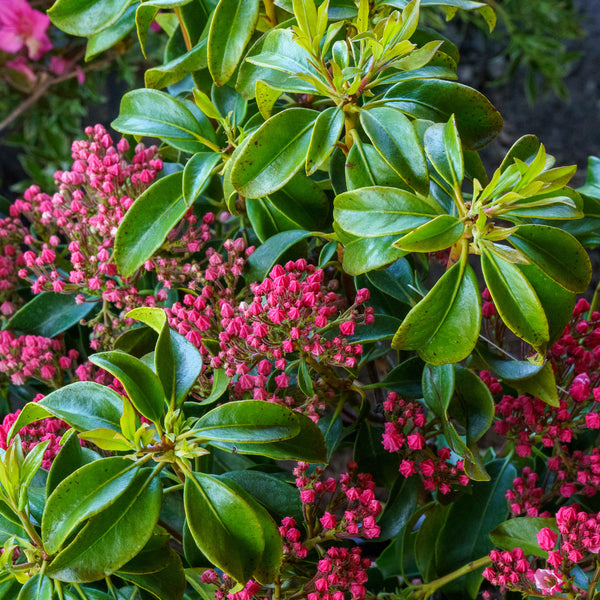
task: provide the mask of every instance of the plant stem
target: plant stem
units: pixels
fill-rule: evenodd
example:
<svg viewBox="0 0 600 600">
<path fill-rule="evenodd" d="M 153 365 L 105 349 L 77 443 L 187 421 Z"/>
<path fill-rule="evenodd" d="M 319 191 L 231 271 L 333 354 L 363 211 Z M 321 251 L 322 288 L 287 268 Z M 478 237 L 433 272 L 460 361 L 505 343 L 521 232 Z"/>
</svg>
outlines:
<svg viewBox="0 0 600 600">
<path fill-rule="evenodd" d="M 278 20 L 276 15 L 275 8 L 273 0 L 263 0 L 264 5 L 266 14 L 272 26 L 275 27 L 278 25 Z"/>
<path fill-rule="evenodd" d="M 189 33 L 186 27 L 183 19 L 181 13 L 181 8 L 175 6 L 174 11 L 178 19 L 186 48 L 188 52 L 193 48 Z"/>
</svg>

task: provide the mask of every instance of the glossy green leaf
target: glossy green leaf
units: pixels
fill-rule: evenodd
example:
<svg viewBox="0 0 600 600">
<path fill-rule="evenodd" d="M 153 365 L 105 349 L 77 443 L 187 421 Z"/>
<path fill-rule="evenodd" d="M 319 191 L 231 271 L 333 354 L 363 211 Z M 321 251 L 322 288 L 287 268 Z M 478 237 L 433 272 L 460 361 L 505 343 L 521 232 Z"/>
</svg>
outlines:
<svg viewBox="0 0 600 600">
<path fill-rule="evenodd" d="M 137 6 L 135 18 L 136 28 L 140 47 L 145 58 L 146 56 L 146 51 L 145 49 L 147 37 L 151 25 L 161 9 L 169 9 L 180 8 L 192 0 L 147 0 Z"/>
<path fill-rule="evenodd" d="M 340 228 L 351 234 L 362 237 L 379 237 L 387 235 L 405 233 L 429 221 L 438 214 L 438 210 L 425 200 L 409 192 L 392 188 L 376 186 L 346 192 L 337 196 L 334 202 L 334 217 Z"/>
<path fill-rule="evenodd" d="M 464 147 L 473 150 L 480 149 L 494 139 L 502 129 L 503 123 L 501 115 L 481 93 L 469 87 L 450 81 L 430 79 L 405 81 L 394 85 L 385 93 L 386 106 L 392 106 L 414 117 L 444 123 L 454 114 L 459 134 Z"/>
<path fill-rule="evenodd" d="M 29 334 L 52 338 L 65 331 L 87 316 L 98 303 L 93 301 L 77 304 L 74 294 L 63 294 L 52 292 L 47 292 L 35 296 L 15 313 L 7 324 L 5 328 L 18 334 Z"/>
<path fill-rule="evenodd" d="M 476 351 L 479 356 L 491 370 L 501 379 L 507 381 L 517 381 L 528 378 L 533 376 L 541 370 L 542 366 L 526 360 L 520 360 L 504 359 L 488 350 L 485 345 L 481 344 L 477 347 Z"/>
<path fill-rule="evenodd" d="M 457 362 L 467 357 L 474 348 L 479 334 L 481 319 L 481 303 L 477 281 L 474 273 L 469 265 L 461 261 L 455 265 L 442 276 L 424 299 L 411 309 L 398 330 L 392 342 L 392 347 L 397 349 L 416 350 L 422 359 L 433 364 L 440 364 Z"/>
<path fill-rule="evenodd" d="M 163 569 L 155 572 L 147 573 L 132 573 L 119 571 L 118 576 L 146 591 L 159 600 L 179 600 L 184 597 L 184 593 L 186 588 L 186 582 L 185 573 L 180 556 L 174 550 L 168 549 L 165 552 L 167 561 Z"/>
<path fill-rule="evenodd" d="M 130 451 L 133 449 L 132 445 L 124 435 L 111 429 L 95 429 L 78 434 L 80 439 L 91 443 L 103 450 L 114 452 L 125 452 Z"/>
<path fill-rule="evenodd" d="M 50 554 L 55 554 L 61 547 L 72 531 L 85 520 L 99 513 L 115 502 L 128 488 L 140 469 L 130 460 L 118 456 L 95 461 L 80 468 L 60 482 L 53 492 L 48 498 L 42 521 L 42 537 L 46 551 Z M 77 502 L 73 501 L 73 493 L 77 493 Z"/>
<path fill-rule="evenodd" d="M 123 39 L 135 26 L 135 15 L 136 9 L 135 5 L 130 5 L 124 13 L 119 18 L 119 19 L 110 26 L 92 35 L 87 38 L 85 58 L 86 62 L 91 60 Z"/>
<path fill-rule="evenodd" d="M 429 177 L 424 153 L 412 124 L 402 112 L 390 106 L 383 106 L 360 111 L 360 121 L 376 150 L 380 153 L 382 157 L 404 182 L 414 190 L 424 195 L 429 193 Z"/>
<path fill-rule="evenodd" d="M 201 123 L 196 115 L 184 103 L 161 91 L 148 89 L 137 89 L 125 94 L 121 100 L 119 115 L 110 125 L 119 132 L 142 136 L 157 137 L 177 149 L 187 152 L 194 153 L 206 150 L 206 142 L 214 144 L 215 140 L 214 131 L 207 118 Z"/>
<path fill-rule="evenodd" d="M 259 0 L 220 0 L 214 12 L 208 37 L 208 67 L 212 77 L 217 85 L 224 85 L 232 76 L 242 56 L 243 52 L 253 33 L 258 20 L 259 12 Z"/>
<path fill-rule="evenodd" d="M 427 156 L 437 173 L 450 188 L 460 192 L 464 174 L 463 157 L 460 138 L 454 116 L 444 124 L 436 124 L 427 129 L 424 138 L 424 148 Z"/>
<path fill-rule="evenodd" d="M 89 360 L 94 364 L 110 373 L 120 381 L 133 405 L 144 416 L 152 422 L 159 422 L 165 413 L 165 397 L 161 382 L 151 369 L 144 364 L 141 360 L 119 351 L 109 351 L 92 355 Z"/>
<path fill-rule="evenodd" d="M 132 276 L 161 246 L 169 233 L 185 214 L 189 207 L 182 192 L 182 184 L 183 176 L 181 172 L 177 172 L 160 179 L 153 184 L 138 197 L 125 215 L 118 228 L 115 240 L 114 258 L 120 273 L 126 277 Z"/>
<path fill-rule="evenodd" d="M 300 426 L 296 414 L 290 410 L 278 404 L 252 400 L 229 402 L 211 410 L 196 422 L 194 429 L 197 438 L 216 441 L 249 442 L 256 444 L 280 441 L 297 436 L 300 432 Z"/>
<path fill-rule="evenodd" d="M 57 0 L 47 12 L 53 24 L 61 30 L 71 35 L 84 37 L 95 34 L 110 26 L 117 21 L 126 10 L 129 4 L 129 0 Z"/>
<path fill-rule="evenodd" d="M 148 469 L 139 472 L 123 494 L 103 511 L 90 518 L 71 543 L 55 557 L 47 569 L 47 574 L 54 579 L 67 582 L 84 582 L 95 581 L 115 572 L 135 556 L 145 545 L 151 536 L 158 519 L 162 502 L 162 487 L 158 478 Z"/>
<path fill-rule="evenodd" d="M 347 337 L 349 343 L 370 343 L 392 339 L 396 331 L 401 324 L 401 320 L 388 314 L 374 314 L 375 320 L 373 324 L 361 324 L 356 326 L 354 334 Z"/>
<path fill-rule="evenodd" d="M 516 388 L 520 394 L 527 394 L 540 399 L 549 405 L 558 408 L 560 404 L 554 371 L 550 362 L 546 362 L 542 368 L 536 374 L 529 378 L 517 381 L 512 383 L 512 387 Z"/>
<path fill-rule="evenodd" d="M 537 539 L 537 535 L 540 530 L 547 527 L 558 533 L 555 518 L 528 517 L 519 517 L 510 519 L 501 523 L 490 532 L 490 538 L 495 547 L 505 550 L 511 551 L 518 547 L 522 549 L 525 554 L 546 558 L 548 557 L 548 552 L 540 548 Z"/>
<path fill-rule="evenodd" d="M 221 157 L 218 153 L 210 152 L 211 153 L 203 152 L 194 155 L 186 164 L 183 174 L 183 197 L 187 207 L 191 206 L 207 187 L 211 176 L 215 168 L 221 161 Z"/>
<path fill-rule="evenodd" d="M 337 107 L 329 107 L 319 114 L 315 122 L 306 157 L 306 171 L 308 175 L 312 174 L 322 166 L 329 157 L 333 151 L 341 133 L 344 125 L 344 115 L 342 110 Z"/>
<path fill-rule="evenodd" d="M 454 392 L 455 384 L 454 370 L 452 365 L 433 365 L 427 364 L 423 370 L 422 381 L 423 398 L 428 408 L 438 417 L 445 418 L 451 400 Z"/>
<path fill-rule="evenodd" d="M 408 523 L 416 509 L 417 505 L 419 490 L 419 483 L 416 477 L 405 478 L 401 476 L 395 482 L 390 491 L 385 507 L 378 520 L 378 524 L 381 530 L 378 541 L 384 541 L 392 538 L 399 534 Z"/>
<path fill-rule="evenodd" d="M 222 481 L 203 473 L 194 473 L 185 479 L 184 502 L 187 522 L 197 545 L 213 564 L 241 583 L 247 582 L 252 576 L 259 563 L 265 548 L 265 539 L 259 519 L 250 505 Z"/>
<path fill-rule="evenodd" d="M 218 109 L 223 118 L 230 117 L 232 124 L 237 126 L 244 122 L 248 107 L 248 101 L 232 87 L 228 85 L 219 87 L 213 84 L 211 88 L 211 99 L 213 103 Z"/>
<path fill-rule="evenodd" d="M 418 302 L 421 297 L 418 292 L 411 267 L 406 259 L 399 259 L 391 265 L 385 270 L 376 270 L 367 274 L 367 278 L 371 284 L 381 291 L 405 304 L 412 306 Z"/>
<path fill-rule="evenodd" d="M 28 535 L 22 525 L 16 523 L 5 517 L 4 515 L 0 513 L 0 544 L 4 544 L 8 539 L 14 535 L 22 538 L 27 540 Z M 0 594 L 0 600 L 2 597 Z M 15 519 L 17 519 L 15 514 Z"/>
<path fill-rule="evenodd" d="M 355 438 L 353 452 L 353 458 L 359 466 L 359 471 L 371 473 L 374 479 L 378 484 L 390 489 L 398 478 L 402 478 L 398 471 L 398 456 L 385 449 L 382 443 L 384 430 L 383 426 L 364 420 L 359 426 Z"/>
<path fill-rule="evenodd" d="M 515 265 L 508 262 L 496 254 L 484 248 L 481 259 L 481 263 L 484 279 L 500 316 L 507 326 L 517 335 L 536 348 L 543 346 L 549 340 L 548 323 L 538 297 L 531 285 Z"/>
<path fill-rule="evenodd" d="M 265 196 L 283 187 L 299 169 L 305 161 L 309 147 L 314 123 L 318 115 L 316 111 L 303 108 L 290 108 L 273 116 L 251 135 L 243 151 L 237 158 L 231 172 L 231 181 L 238 192 L 247 197 L 254 198 Z"/>
<path fill-rule="evenodd" d="M 583 207 L 583 202 L 579 194 L 573 190 L 565 187 L 558 190 L 554 190 L 547 193 L 531 196 L 523 198 L 511 205 L 510 210 L 503 213 L 503 217 L 510 221 L 521 223 L 523 219 L 538 218 L 546 220 L 579 220 L 584 216 Z"/>
<path fill-rule="evenodd" d="M 432 6 L 449 7 L 453 9 L 458 9 L 468 11 L 475 11 L 479 12 L 486 22 L 491 32 L 493 30 L 496 22 L 496 14 L 491 6 L 483 2 L 478 2 L 471 0 L 421 0 L 420 7 Z M 408 4 L 410 0 L 385 0 L 381 3 L 398 8 L 405 8 Z"/>
<path fill-rule="evenodd" d="M 423 397 L 421 381 L 421 374 L 424 362 L 417 356 L 412 356 L 395 367 L 384 377 L 380 383 L 381 387 L 395 391 L 404 397 L 410 399 L 414 399 Z M 363 387 L 369 387 L 368 385 Z"/>
<path fill-rule="evenodd" d="M 306 397 L 311 398 L 314 394 L 314 390 L 308 367 L 305 361 L 301 359 L 298 366 L 297 380 L 299 389 Z"/>
<path fill-rule="evenodd" d="M 293 230 L 279 233 L 270 238 L 257 249 L 249 258 L 247 262 L 247 270 L 245 274 L 245 278 L 248 283 L 256 281 L 262 281 L 267 275 L 285 251 L 291 248 L 296 244 L 310 236 L 310 232 L 301 230 Z"/>
<path fill-rule="evenodd" d="M 62 419 L 77 430 L 82 431 L 104 427 L 120 432 L 120 419 L 122 411 L 122 403 L 121 396 L 108 387 L 92 382 L 75 382 L 59 389 L 49 394 L 37 403 L 30 403 L 26 405 L 13 425 L 9 434 L 9 439 L 23 427 L 31 423 L 50 416 Z"/>
<path fill-rule="evenodd" d="M 52 600 L 54 587 L 51 579 L 44 575 L 38 573 L 32 576 L 23 586 L 16 600 Z"/>
<path fill-rule="evenodd" d="M 119 573 L 128 574 L 140 574 L 155 573 L 163 570 L 169 562 L 169 548 L 170 534 L 160 526 L 155 528 L 154 532 L 142 550 L 130 561 L 121 567 Z"/>
<path fill-rule="evenodd" d="M 293 516 L 299 523 L 302 518 L 302 507 L 298 489 L 280 478 L 270 474 L 255 470 L 242 470 L 238 471 L 229 471 L 222 476 L 233 481 L 243 488 L 265 507 L 275 517 L 280 520 L 287 516 Z"/>
<path fill-rule="evenodd" d="M 361 238 L 343 232 L 337 234 L 344 245 L 343 260 L 342 264 L 345 271 L 350 275 L 355 276 L 380 268 L 395 262 L 406 254 L 405 252 L 396 248 L 392 244 L 397 239 L 397 235 L 391 235 L 373 238 Z"/>
<path fill-rule="evenodd" d="M 543 225 L 521 225 L 517 231 L 509 237 L 508 241 L 549 277 L 564 288 L 572 292 L 584 292 L 587 288 L 591 279 L 592 269 L 590 260 L 587 253 L 578 241 L 570 234 L 557 228 Z"/>
<path fill-rule="evenodd" d="M 260 113 L 265 121 L 271 118 L 273 107 L 283 92 L 278 88 L 271 87 L 269 84 L 259 79 L 256 81 L 255 92 L 255 99 Z"/>
<path fill-rule="evenodd" d="M 225 369 L 215 369 L 213 373 L 213 379 L 211 392 L 202 402 L 202 406 L 214 403 L 221 398 L 228 388 L 231 379 L 225 373 Z"/>
<path fill-rule="evenodd" d="M 426 582 L 431 580 L 437 578 L 436 551 L 437 541 L 446 522 L 450 505 L 435 504 L 426 514 L 425 519 L 421 524 L 416 534 L 414 545 L 415 559 L 419 573 Z"/>
<path fill-rule="evenodd" d="M 488 534 L 508 516 L 508 507 L 505 496 L 506 491 L 512 487 L 512 482 L 516 475 L 516 468 L 508 461 L 497 460 L 487 466 L 491 477 L 491 481 L 473 484 L 473 494 L 463 494 L 450 505 L 448 516 L 438 538 L 435 551 L 435 560 L 440 575 L 448 573 L 472 560 L 480 558 L 488 554 L 493 547 Z M 468 576 L 481 582 L 481 569 Z M 464 580 L 460 589 L 466 588 Z"/>
<path fill-rule="evenodd" d="M 180 81 L 189 74 L 204 68 L 207 66 L 207 39 L 203 38 L 193 48 L 184 54 L 166 63 L 149 69 L 145 71 L 144 76 L 145 85 L 147 88 L 158 89 L 164 88 Z"/>
<path fill-rule="evenodd" d="M 464 223 L 456 217 L 452 215 L 439 215 L 432 220 L 418 227 L 395 242 L 394 246 L 407 252 L 435 252 L 449 248 L 461 238 L 464 231 Z"/>
<path fill-rule="evenodd" d="M 345 170 L 346 186 L 350 190 L 366 187 L 379 186 L 399 188 L 409 190 L 406 184 L 381 156 L 371 144 L 364 143 L 356 136 L 354 136 L 354 142 L 352 146 L 345 162 Z"/>
<path fill-rule="evenodd" d="M 506 154 L 500 166 L 500 171 L 504 171 L 515 162 L 515 158 L 529 164 L 534 159 L 538 152 L 540 147 L 540 143 L 537 137 L 532 134 L 528 134 L 521 137 L 514 143 Z"/>
</svg>

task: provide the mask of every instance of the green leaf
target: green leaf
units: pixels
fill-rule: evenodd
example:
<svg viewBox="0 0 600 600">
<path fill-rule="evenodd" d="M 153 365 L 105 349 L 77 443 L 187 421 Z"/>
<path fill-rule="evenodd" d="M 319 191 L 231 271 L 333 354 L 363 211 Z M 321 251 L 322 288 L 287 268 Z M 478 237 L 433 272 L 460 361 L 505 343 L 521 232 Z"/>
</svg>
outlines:
<svg viewBox="0 0 600 600">
<path fill-rule="evenodd" d="M 529 378 L 513 382 L 511 386 L 516 388 L 520 394 L 529 394 L 540 399 L 549 405 L 558 408 L 560 404 L 554 371 L 550 363 L 546 362 L 542 368 L 536 374 Z"/>
<path fill-rule="evenodd" d="M 390 371 L 381 382 L 381 386 L 396 392 L 409 399 L 414 399 L 423 397 L 421 381 L 421 372 L 423 368 L 423 362 L 418 356 L 413 356 L 402 362 Z"/>
<path fill-rule="evenodd" d="M 167 561 L 163 569 L 149 573 L 134 573 L 118 571 L 118 576 L 127 581 L 150 593 L 159 600 L 179 600 L 184 597 L 186 585 L 185 573 L 180 556 L 173 550 L 167 548 L 166 553 Z"/>
<path fill-rule="evenodd" d="M 464 174 L 464 165 L 460 138 L 453 115 L 447 123 L 433 125 L 426 130 L 424 138 L 424 147 L 426 155 L 439 175 L 451 189 L 460 192 Z"/>
<path fill-rule="evenodd" d="M 83 37 L 93 35 L 107 28 L 117 21 L 126 10 L 129 4 L 129 0 L 57 0 L 47 12 L 53 24 L 61 30 L 71 35 Z"/>
<path fill-rule="evenodd" d="M 82 440 L 90 442 L 102 450 L 106 450 L 112 452 L 125 452 L 133 450 L 133 446 L 123 434 L 110 429 L 95 429 L 86 432 L 80 433 L 78 437 Z"/>
<path fill-rule="evenodd" d="M 558 190 L 553 190 L 549 192 L 523 198 L 511 205 L 510 210 L 502 213 L 502 217 L 510 221 L 521 223 L 523 219 L 538 218 L 546 220 L 578 220 L 584 218 L 583 206 L 583 202 L 579 194 L 570 188 L 566 187 Z"/>
<path fill-rule="evenodd" d="M 88 37 L 86 46 L 85 61 L 88 62 L 123 39 L 135 26 L 135 17 L 136 9 L 135 5 L 130 5 L 124 13 L 111 26 Z"/>
<path fill-rule="evenodd" d="M 405 478 L 400 476 L 395 482 L 390 491 L 385 507 L 378 520 L 381 531 L 377 539 L 379 541 L 384 541 L 392 538 L 399 534 L 408 523 L 417 507 L 419 491 L 419 480 L 415 477 Z"/>
<path fill-rule="evenodd" d="M 239 495 L 223 482 L 209 475 L 202 473 L 190 473 L 185 482 L 184 493 L 184 502 L 187 521 L 196 544 L 213 564 L 241 583 L 247 582 L 252 576 L 259 563 L 265 548 L 264 534 L 258 517 L 250 505 Z"/>
<path fill-rule="evenodd" d="M 500 114 L 482 94 L 471 88 L 454 82 L 434 79 L 404 81 L 394 85 L 386 93 L 384 97 L 387 106 L 391 106 L 417 118 L 446 123 L 452 114 L 454 114 L 458 131 L 463 145 L 466 149 L 475 150 L 482 148 L 494 139 L 502 129 L 503 121 Z"/>
<path fill-rule="evenodd" d="M 474 348 L 479 334 L 481 319 L 481 303 L 477 281 L 473 271 L 466 261 L 462 261 L 456 264 L 441 277 L 424 299 L 411 309 L 398 330 L 392 342 L 392 347 L 397 349 L 416 350 L 420 357 L 427 362 L 434 364 L 452 363 L 462 360 L 468 356 Z"/>
<path fill-rule="evenodd" d="M 334 203 L 334 219 L 341 229 L 351 234 L 362 237 L 379 237 L 387 235 L 404 233 L 428 222 L 440 212 L 427 201 L 409 192 L 393 188 L 374 186 L 346 192 L 336 196 Z"/>
<path fill-rule="evenodd" d="M 115 502 L 128 488 L 140 469 L 131 460 L 119 457 L 111 457 L 95 461 L 80 468 L 60 482 L 51 495 L 48 497 L 42 520 L 42 537 L 46 551 L 50 554 L 55 554 L 79 524 L 104 510 Z M 73 501 L 73 493 L 77 493 L 77 502 Z"/>
<path fill-rule="evenodd" d="M 230 118 L 232 124 L 239 126 L 244 120 L 247 112 L 248 104 L 247 100 L 240 95 L 234 88 L 228 85 L 220 87 L 214 84 L 211 86 L 211 98 L 213 103 L 218 109 L 222 118 Z"/>
<path fill-rule="evenodd" d="M 16 600 L 52 600 L 53 596 L 53 581 L 48 577 L 39 573 L 32 576 L 23 586 Z"/>
<path fill-rule="evenodd" d="M 429 194 L 429 177 L 424 153 L 412 124 L 402 112 L 390 106 L 385 106 L 368 109 L 360 111 L 360 121 L 375 148 L 389 165 L 406 184 L 416 191 L 424 195 Z"/>
<path fill-rule="evenodd" d="M 306 172 L 309 176 L 319 169 L 329 157 L 333 151 L 341 133 L 344 125 L 344 115 L 342 110 L 337 107 L 329 107 L 319 114 L 315 122 L 306 158 Z"/>
<path fill-rule="evenodd" d="M 257 249 L 249 258 L 247 262 L 247 270 L 244 276 L 247 283 L 261 281 L 265 278 L 284 252 L 311 235 L 310 232 L 301 230 L 293 230 L 279 233 L 270 238 Z"/>
<path fill-rule="evenodd" d="M 354 142 L 352 146 L 345 162 L 345 170 L 346 186 L 350 190 L 366 187 L 379 186 L 408 189 L 406 184 L 381 156 L 377 150 L 370 144 L 364 143 L 360 140 L 358 136 L 354 136 Z"/>
<path fill-rule="evenodd" d="M 215 369 L 213 373 L 213 379 L 211 392 L 202 402 L 203 406 L 214 403 L 221 398 L 228 388 L 231 379 L 225 373 L 225 369 Z"/>
<path fill-rule="evenodd" d="M 158 14 L 160 9 L 172 9 L 182 7 L 192 0 L 146 0 L 137 6 L 135 19 L 137 32 L 140 45 L 144 57 L 146 57 L 145 45 L 149 29 Z"/>
<path fill-rule="evenodd" d="M 122 403 L 121 396 L 108 387 L 92 382 L 75 382 L 59 389 L 49 394 L 37 403 L 30 403 L 25 406 L 9 432 L 8 440 L 22 428 L 31 423 L 47 417 L 52 416 L 63 420 L 79 431 L 106 427 L 120 432 L 120 419 L 122 412 Z"/>
<path fill-rule="evenodd" d="M 540 548 L 537 539 L 537 534 L 541 529 L 546 527 L 551 529 L 558 533 L 555 518 L 528 517 L 521 517 L 508 520 L 501 523 L 490 532 L 490 538 L 495 547 L 505 550 L 511 551 L 518 547 L 522 549 L 525 554 L 546 558 L 548 557 L 548 552 Z"/>
<path fill-rule="evenodd" d="M 126 277 L 132 276 L 161 246 L 172 229 L 183 217 L 190 206 L 185 200 L 182 190 L 182 172 L 176 172 L 158 180 L 140 195 L 126 213 L 117 230 L 115 245 L 114 258 L 120 273 Z"/>
<path fill-rule="evenodd" d="M 436 566 L 440 575 L 448 573 L 472 560 L 478 559 L 488 554 L 493 547 L 489 538 L 489 533 L 508 516 L 508 507 L 505 496 L 506 491 L 512 487 L 512 482 L 516 475 L 516 468 L 508 461 L 497 460 L 487 465 L 491 478 L 489 482 L 473 484 L 473 494 L 463 494 L 450 505 L 449 512 L 436 544 L 435 553 Z M 481 581 L 481 569 L 468 576 L 479 582 Z M 461 589 L 465 590 L 465 583 L 463 579 Z"/>
<path fill-rule="evenodd" d="M 423 396 L 426 406 L 438 417 L 444 419 L 454 392 L 455 384 L 454 370 L 452 365 L 433 365 L 427 364 L 423 370 L 422 379 L 422 384 Z"/>
<path fill-rule="evenodd" d="M 485 345 L 481 344 L 475 349 L 478 355 L 494 373 L 503 380 L 511 382 L 529 378 L 533 376 L 541 370 L 542 366 L 526 360 L 521 361 L 509 359 L 507 360 L 501 359 L 499 355 L 493 354 Z"/>
<path fill-rule="evenodd" d="M 15 313 L 7 324 L 6 329 L 21 334 L 39 335 L 43 337 L 52 338 L 65 331 L 84 318 L 97 306 L 98 302 L 86 302 L 77 305 L 74 294 L 63 294 L 52 292 L 46 292 L 35 296 Z"/>
<path fill-rule="evenodd" d="M 531 163 L 538 153 L 540 147 L 540 143 L 537 137 L 532 134 L 528 134 L 521 137 L 514 143 L 506 154 L 500 166 L 500 172 L 504 171 L 515 162 L 515 158 L 527 163 Z"/>
<path fill-rule="evenodd" d="M 180 81 L 189 74 L 204 68 L 207 66 L 207 39 L 203 38 L 193 48 L 184 54 L 162 65 L 148 69 L 144 74 L 144 80 L 147 88 L 159 89 L 164 88 Z"/>
<path fill-rule="evenodd" d="M 592 269 L 590 260 L 587 253 L 578 241 L 570 234 L 557 228 L 543 225 L 521 225 L 517 231 L 508 238 L 509 242 L 522 253 L 545 274 L 564 288 L 572 292 L 584 292 L 587 288 L 591 279 Z"/>
<path fill-rule="evenodd" d="M 376 270 L 367 274 L 367 278 L 376 288 L 395 299 L 410 306 L 416 304 L 421 297 L 416 290 L 416 285 L 413 272 L 406 259 L 399 259 L 391 265 L 385 270 Z"/>
<path fill-rule="evenodd" d="M 142 550 L 131 560 L 120 569 L 119 573 L 130 574 L 140 574 L 155 573 L 163 570 L 169 562 L 169 547 L 170 535 L 166 530 L 157 525 L 152 535 Z"/>
<path fill-rule="evenodd" d="M 397 478 L 402 477 L 398 471 L 398 456 L 385 449 L 382 443 L 382 436 L 385 430 L 381 425 L 372 423 L 365 419 L 359 426 L 356 434 L 353 451 L 353 458 L 357 463 L 361 472 L 367 472 L 372 474 L 374 481 L 390 490 Z"/>
<path fill-rule="evenodd" d="M 395 317 L 389 315 L 376 313 L 374 316 L 375 320 L 373 324 L 363 324 L 356 326 L 355 333 L 347 338 L 349 343 L 353 344 L 358 343 L 364 344 L 387 340 L 393 338 L 396 330 L 401 325 L 401 320 Z"/>
<path fill-rule="evenodd" d="M 318 113 L 313 110 L 302 108 L 289 108 L 273 116 L 252 134 L 242 153 L 238 157 L 231 171 L 231 181 L 235 188 L 245 197 L 254 198 L 265 196 L 283 187 L 299 169 L 305 161 L 309 147 L 314 123 Z"/>
<path fill-rule="evenodd" d="M 414 548 L 416 564 L 419 572 L 425 582 L 432 580 L 437 578 L 436 551 L 437 541 L 446 522 L 451 505 L 447 505 L 435 504 L 426 514 L 425 519 L 421 524 L 417 532 L 415 539 Z"/>
<path fill-rule="evenodd" d="M 406 254 L 405 252 L 396 248 L 392 244 L 398 236 L 392 235 L 374 238 L 362 238 L 341 232 L 342 236 L 338 233 L 341 242 L 344 244 L 343 263 L 342 261 L 343 268 L 349 275 L 356 276 L 361 274 L 393 263 Z"/>
<path fill-rule="evenodd" d="M 145 545 L 151 536 L 158 519 L 162 502 L 162 487 L 158 478 L 147 468 L 138 473 L 126 490 L 114 502 L 101 512 L 90 518 L 71 543 L 57 555 L 47 568 L 46 573 L 54 579 L 67 582 L 86 582 L 98 580 L 117 571 L 137 554 Z M 91 466 L 101 461 L 96 461 Z"/>
<path fill-rule="evenodd" d="M 141 360 L 119 351 L 109 351 L 92 355 L 89 360 L 94 364 L 110 373 L 120 381 L 133 405 L 144 416 L 152 422 L 159 422 L 165 413 L 165 397 L 161 382 L 151 369 L 144 364 Z"/>
<path fill-rule="evenodd" d="M 183 174 L 183 195 L 186 206 L 190 207 L 197 199 L 207 187 L 211 176 L 215 168 L 221 161 L 221 156 L 213 152 L 208 153 L 202 152 L 194 155 L 186 164 Z"/>
<path fill-rule="evenodd" d="M 119 132 L 142 136 L 157 137 L 177 149 L 187 152 L 194 153 L 206 150 L 207 143 L 213 147 L 215 140 L 214 130 L 207 119 L 201 123 L 197 117 L 184 103 L 161 91 L 148 89 L 137 89 L 125 94 L 121 100 L 119 116 L 110 125 Z"/>
<path fill-rule="evenodd" d="M 515 265 L 508 262 L 499 256 L 484 248 L 481 258 L 482 269 L 484 278 L 498 312 L 505 324 L 518 336 L 536 348 L 540 348 L 549 340 L 548 323 L 539 300 L 532 286 Z"/>
<path fill-rule="evenodd" d="M 229 402 L 211 410 L 196 422 L 194 428 L 196 437 L 208 440 L 232 442 L 250 442 L 256 444 L 268 443 L 280 441 L 297 436 L 300 432 L 300 425 L 294 412 L 280 405 L 263 401 L 245 400 L 246 401 Z"/>
<path fill-rule="evenodd" d="M 220 0 L 214 12 L 209 32 L 207 54 L 209 71 L 216 84 L 220 86 L 225 84 L 232 76 L 242 56 L 243 52 L 253 33 L 258 20 L 259 12 L 259 0 Z"/>
<path fill-rule="evenodd" d="M 394 246 L 407 252 L 435 252 L 449 248 L 461 238 L 464 231 L 464 223 L 456 217 L 452 215 L 439 215 L 432 220 L 418 227 L 395 242 Z"/>
<path fill-rule="evenodd" d="M 314 390 L 308 368 L 305 361 L 301 359 L 299 363 L 297 376 L 298 386 L 303 394 L 309 398 L 313 397 L 314 393 Z"/>
</svg>

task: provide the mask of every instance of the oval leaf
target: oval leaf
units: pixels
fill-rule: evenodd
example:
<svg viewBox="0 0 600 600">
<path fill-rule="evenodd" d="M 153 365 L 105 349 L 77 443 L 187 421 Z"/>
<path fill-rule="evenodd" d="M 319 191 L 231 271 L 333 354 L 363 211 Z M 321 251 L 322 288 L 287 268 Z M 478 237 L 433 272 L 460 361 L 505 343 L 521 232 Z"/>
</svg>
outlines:
<svg viewBox="0 0 600 600">
<path fill-rule="evenodd" d="M 394 246 L 407 252 L 435 252 L 449 248 L 460 239 L 464 231 L 464 223 L 456 217 L 452 215 L 440 215 L 431 221 L 422 225 L 404 236 L 395 242 Z"/>
<path fill-rule="evenodd" d="M 63 31 L 74 36 L 87 37 L 99 32 L 115 23 L 128 7 L 130 0 L 97 0 L 90 2 L 90 0 L 57 0 L 48 11 L 48 15 L 54 25 Z"/>
<path fill-rule="evenodd" d="M 322 112 L 316 119 L 309 146 L 306 158 L 306 172 L 309 176 L 319 169 L 329 157 L 333 151 L 341 133 L 344 125 L 344 118 L 343 111 L 337 107 L 329 107 Z"/>
</svg>

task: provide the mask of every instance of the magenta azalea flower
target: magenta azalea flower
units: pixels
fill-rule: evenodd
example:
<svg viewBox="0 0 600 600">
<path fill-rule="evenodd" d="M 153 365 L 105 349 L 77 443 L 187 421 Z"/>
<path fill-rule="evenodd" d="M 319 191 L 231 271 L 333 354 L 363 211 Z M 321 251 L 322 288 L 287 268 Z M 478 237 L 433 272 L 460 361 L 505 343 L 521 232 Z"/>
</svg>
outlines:
<svg viewBox="0 0 600 600">
<path fill-rule="evenodd" d="M 23 47 L 27 47 L 29 59 L 37 59 L 45 52 L 53 47 L 45 32 L 50 23 L 48 16 L 30 7 L 26 0 L 0 0 L 0 50 L 12 53 L 19 52 Z"/>
</svg>

